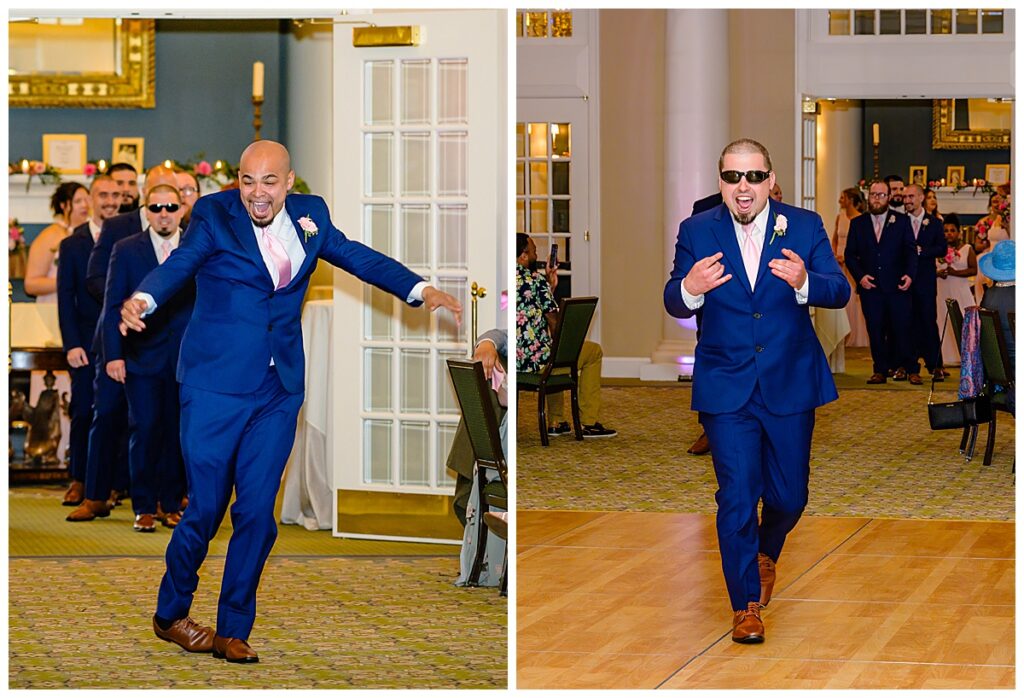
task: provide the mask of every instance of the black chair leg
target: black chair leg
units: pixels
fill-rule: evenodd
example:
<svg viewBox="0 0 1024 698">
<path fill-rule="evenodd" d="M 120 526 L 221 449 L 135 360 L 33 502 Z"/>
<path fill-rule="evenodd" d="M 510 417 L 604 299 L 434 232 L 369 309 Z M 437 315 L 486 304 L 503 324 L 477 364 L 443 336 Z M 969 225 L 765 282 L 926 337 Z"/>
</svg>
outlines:
<svg viewBox="0 0 1024 698">
<path fill-rule="evenodd" d="M 573 420 L 575 437 L 576 441 L 582 441 L 583 439 L 582 427 L 580 417 L 578 397 L 578 388 L 575 386 L 570 389 L 570 395 L 571 411 Z"/>
<path fill-rule="evenodd" d="M 538 412 L 540 435 L 542 446 L 548 447 L 549 443 L 546 416 L 546 393 L 543 388 L 538 391 Z"/>
<path fill-rule="evenodd" d="M 964 429 L 959 449 L 959 454 L 964 455 L 965 454 L 971 428 L 970 426 L 965 426 Z"/>
<path fill-rule="evenodd" d="M 994 449 L 996 428 L 996 412 L 993 410 L 991 422 L 990 421 L 988 428 L 988 434 L 985 454 L 983 461 L 983 465 L 987 466 L 991 466 Z"/>
<path fill-rule="evenodd" d="M 971 425 L 970 430 L 970 436 L 968 442 L 967 449 L 965 453 L 965 457 L 968 462 L 972 460 L 974 453 L 977 439 L 978 427 L 977 425 Z"/>
</svg>

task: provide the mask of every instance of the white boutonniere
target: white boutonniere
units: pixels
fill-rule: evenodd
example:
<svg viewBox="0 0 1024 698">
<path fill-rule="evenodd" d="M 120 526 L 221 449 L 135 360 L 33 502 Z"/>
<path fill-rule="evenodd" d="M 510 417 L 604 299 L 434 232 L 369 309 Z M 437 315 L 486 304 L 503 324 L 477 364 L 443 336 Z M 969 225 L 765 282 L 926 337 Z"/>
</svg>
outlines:
<svg viewBox="0 0 1024 698">
<path fill-rule="evenodd" d="M 896 219 L 895 220 L 895 215 L 890 215 L 889 219 L 888 219 L 887 223 L 890 224 L 894 223 Z"/>
<path fill-rule="evenodd" d="M 309 238 L 315 236 L 318 232 L 318 228 L 308 215 L 297 220 L 304 233 L 304 241 L 308 242 Z"/>
<path fill-rule="evenodd" d="M 788 221 L 784 214 L 778 214 L 775 218 L 775 222 L 772 236 L 769 242 L 769 245 L 773 244 L 776 236 L 781 237 L 785 236 L 788 226 Z"/>
<path fill-rule="evenodd" d="M 924 218 L 923 223 L 924 226 L 926 226 L 930 223 L 930 219 L 926 218 Z"/>
</svg>

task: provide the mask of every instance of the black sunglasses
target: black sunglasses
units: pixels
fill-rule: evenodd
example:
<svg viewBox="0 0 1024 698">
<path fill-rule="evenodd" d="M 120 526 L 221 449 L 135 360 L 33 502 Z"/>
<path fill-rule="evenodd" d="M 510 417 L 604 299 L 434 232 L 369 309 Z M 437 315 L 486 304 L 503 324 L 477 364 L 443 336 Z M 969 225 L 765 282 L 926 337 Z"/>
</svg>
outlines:
<svg viewBox="0 0 1024 698">
<path fill-rule="evenodd" d="M 177 212 L 181 205 L 177 203 L 158 203 L 156 204 L 148 204 L 147 209 L 153 213 L 158 214 L 165 209 L 169 213 L 173 213 Z"/>
<path fill-rule="evenodd" d="M 764 182 L 769 176 L 770 172 L 761 170 L 752 170 L 744 172 L 733 170 L 720 171 L 720 176 L 722 180 L 730 184 L 738 184 L 744 176 L 749 184 L 758 184 Z"/>
</svg>

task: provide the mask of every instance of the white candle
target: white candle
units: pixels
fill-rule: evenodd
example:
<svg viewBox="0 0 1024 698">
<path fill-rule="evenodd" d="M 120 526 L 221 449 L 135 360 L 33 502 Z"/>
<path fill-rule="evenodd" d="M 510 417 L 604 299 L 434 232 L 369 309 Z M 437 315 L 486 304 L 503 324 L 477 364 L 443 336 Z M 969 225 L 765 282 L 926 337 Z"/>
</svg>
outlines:
<svg viewBox="0 0 1024 698">
<path fill-rule="evenodd" d="M 23 159 L 21 163 L 21 169 L 23 173 L 28 174 L 29 170 L 29 162 L 27 159 Z"/>
<path fill-rule="evenodd" d="M 880 142 L 880 131 L 878 123 L 873 123 L 873 143 L 876 147 Z"/>
<path fill-rule="evenodd" d="M 264 95 L 264 64 L 260 60 L 253 63 L 253 85 L 252 92 L 253 98 L 262 99 Z"/>
</svg>

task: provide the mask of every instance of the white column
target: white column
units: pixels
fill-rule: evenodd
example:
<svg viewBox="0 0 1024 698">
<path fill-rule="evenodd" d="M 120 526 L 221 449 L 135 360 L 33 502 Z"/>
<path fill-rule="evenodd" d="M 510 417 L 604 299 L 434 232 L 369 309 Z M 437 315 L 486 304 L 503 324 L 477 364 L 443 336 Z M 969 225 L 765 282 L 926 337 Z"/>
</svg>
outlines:
<svg viewBox="0 0 1024 698">
<path fill-rule="evenodd" d="M 729 141 L 729 42 L 727 10 L 687 10 L 668 10 L 666 31 L 665 192 L 664 267 L 666 280 L 673 263 L 678 224 L 689 216 L 694 202 L 718 191 L 717 162 L 722 149 Z M 676 320 L 666 313 L 663 325 L 663 339 L 652 355 L 652 364 L 641 369 L 641 378 L 645 380 L 673 380 L 680 374 L 690 374 L 696 341 L 695 320 Z"/>
<path fill-rule="evenodd" d="M 833 103 L 823 99 L 818 120 L 817 175 L 817 211 L 822 218 L 829 236 L 833 234 L 838 208 L 838 198 L 843 189 L 856 186 L 860 178 L 865 175 L 861 159 L 862 139 L 861 128 L 863 116 L 860 100 L 837 100 Z"/>
</svg>

